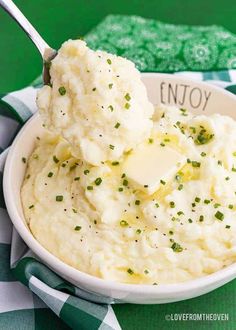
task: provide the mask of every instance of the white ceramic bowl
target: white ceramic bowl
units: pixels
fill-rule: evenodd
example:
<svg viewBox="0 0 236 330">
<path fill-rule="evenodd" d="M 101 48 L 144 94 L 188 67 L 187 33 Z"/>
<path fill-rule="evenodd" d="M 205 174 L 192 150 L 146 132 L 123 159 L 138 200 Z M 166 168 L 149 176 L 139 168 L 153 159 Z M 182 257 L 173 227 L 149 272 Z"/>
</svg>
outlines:
<svg viewBox="0 0 236 330">
<path fill-rule="evenodd" d="M 236 263 L 230 266 L 210 275 L 180 284 L 159 285 L 155 286 L 149 285 L 139 285 L 115 283 L 107 280 L 100 279 L 79 271 L 64 263 L 50 253 L 38 243 L 29 230 L 25 222 L 20 197 L 20 190 L 24 176 L 25 166 L 21 160 L 23 157 L 27 157 L 31 154 L 34 144 L 35 137 L 41 135 L 43 131 L 39 115 L 35 114 L 27 123 L 19 133 L 10 149 L 5 166 L 4 177 L 4 192 L 7 208 L 10 216 L 15 227 L 23 239 L 39 258 L 53 270 L 68 281 L 89 292 L 94 293 L 98 296 L 109 297 L 125 302 L 147 304 L 172 302 L 187 299 L 201 295 L 223 285 L 236 277 Z M 192 111 L 196 114 L 207 114 L 218 113 L 228 115 L 232 117 L 236 120 L 236 97 L 223 89 L 206 84 L 180 78 L 179 76 L 158 74 L 143 74 L 143 80 L 147 88 L 151 103 L 157 104 L 161 102 L 170 105 L 175 104 L 180 107 L 186 108 Z"/>
</svg>

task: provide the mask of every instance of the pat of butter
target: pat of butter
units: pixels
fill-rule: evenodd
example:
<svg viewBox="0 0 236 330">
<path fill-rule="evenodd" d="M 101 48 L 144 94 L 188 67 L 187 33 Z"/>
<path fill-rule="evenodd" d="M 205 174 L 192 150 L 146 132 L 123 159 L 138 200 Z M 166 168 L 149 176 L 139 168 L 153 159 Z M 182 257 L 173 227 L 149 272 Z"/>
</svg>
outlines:
<svg viewBox="0 0 236 330">
<path fill-rule="evenodd" d="M 137 186 L 137 188 L 149 194 L 152 194 L 162 185 L 161 180 L 167 183 L 178 170 L 183 166 L 186 161 L 186 157 L 175 150 L 167 146 L 163 147 L 156 143 L 142 145 L 128 156 L 123 166 L 123 170 L 126 175 L 130 181 Z"/>
</svg>

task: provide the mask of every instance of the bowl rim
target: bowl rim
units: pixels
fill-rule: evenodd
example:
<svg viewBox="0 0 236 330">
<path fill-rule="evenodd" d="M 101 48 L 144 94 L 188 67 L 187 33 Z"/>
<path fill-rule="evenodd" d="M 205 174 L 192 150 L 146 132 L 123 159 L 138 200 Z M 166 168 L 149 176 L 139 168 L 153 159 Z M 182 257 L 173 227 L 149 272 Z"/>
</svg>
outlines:
<svg viewBox="0 0 236 330">
<path fill-rule="evenodd" d="M 21 129 L 14 139 L 7 156 L 3 176 L 3 189 L 5 201 L 8 213 L 14 226 L 21 237 L 30 249 L 50 268 L 54 271 L 64 274 L 73 280 L 86 285 L 86 287 L 98 288 L 100 290 L 121 291 L 125 293 L 135 294 L 143 294 L 155 297 L 159 295 L 167 295 L 184 294 L 184 293 L 209 286 L 214 283 L 219 283 L 219 282 L 236 275 L 236 262 L 218 271 L 208 275 L 188 281 L 171 284 L 160 284 L 156 285 L 144 284 L 134 284 L 122 283 L 100 278 L 83 272 L 67 264 L 55 256 L 40 244 L 26 226 L 23 219 L 19 214 L 16 206 L 12 197 L 11 184 L 10 185 L 14 156 L 14 152 L 21 137 L 28 128 L 31 125 L 39 118 L 39 114 L 37 111 Z M 196 80 L 187 78 L 183 76 L 179 75 L 155 73 L 142 73 L 142 76 L 153 76 L 185 81 L 189 83 L 194 83 L 214 90 L 234 99 L 236 106 L 236 96 L 220 87 Z M 90 292 L 94 292 L 92 288 Z"/>
</svg>

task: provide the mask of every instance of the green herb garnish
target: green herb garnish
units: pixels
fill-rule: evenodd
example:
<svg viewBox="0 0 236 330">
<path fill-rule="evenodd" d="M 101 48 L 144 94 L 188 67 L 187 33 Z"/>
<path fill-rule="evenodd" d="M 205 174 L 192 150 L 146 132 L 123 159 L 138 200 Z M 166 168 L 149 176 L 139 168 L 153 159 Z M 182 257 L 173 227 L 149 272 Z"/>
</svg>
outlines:
<svg viewBox="0 0 236 330">
<path fill-rule="evenodd" d="M 48 177 L 52 177 L 53 176 L 53 172 L 49 172 L 48 175 Z"/>
<path fill-rule="evenodd" d="M 57 197 L 56 195 L 56 201 L 59 202 L 63 201 L 63 196 L 62 195 L 58 195 Z"/>
<path fill-rule="evenodd" d="M 61 86 L 61 88 L 60 86 L 58 90 L 60 94 L 61 96 L 62 94 L 62 96 L 66 94 L 66 90 L 65 87 Z"/>
<path fill-rule="evenodd" d="M 215 218 L 216 218 L 221 221 L 223 221 L 224 217 L 224 214 L 222 212 L 218 211 L 215 213 Z"/>
<path fill-rule="evenodd" d="M 53 161 L 56 163 L 60 162 L 59 161 L 59 160 L 54 154 L 53 159 Z"/>
<path fill-rule="evenodd" d="M 171 247 L 174 252 L 182 252 L 183 250 L 183 249 L 180 244 L 179 244 L 175 242 L 174 242 Z"/>
<path fill-rule="evenodd" d="M 94 181 L 97 186 L 99 186 L 102 182 L 102 180 L 99 176 L 98 179 L 97 177 L 95 181 Z"/>
<path fill-rule="evenodd" d="M 120 222 L 120 226 L 123 227 L 127 227 L 128 226 L 128 222 L 124 220 L 121 220 Z"/>
<path fill-rule="evenodd" d="M 76 231 L 79 231 L 83 228 L 81 226 L 77 226 L 73 229 Z"/>
</svg>

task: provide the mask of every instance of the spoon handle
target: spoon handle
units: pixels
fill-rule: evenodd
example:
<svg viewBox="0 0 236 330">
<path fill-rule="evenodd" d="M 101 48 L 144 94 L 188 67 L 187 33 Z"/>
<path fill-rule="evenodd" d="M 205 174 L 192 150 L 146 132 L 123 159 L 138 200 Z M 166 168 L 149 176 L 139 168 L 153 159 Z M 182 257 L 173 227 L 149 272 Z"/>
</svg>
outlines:
<svg viewBox="0 0 236 330">
<path fill-rule="evenodd" d="M 45 59 L 45 53 L 47 49 L 47 51 L 52 48 L 47 44 L 35 29 L 22 13 L 13 2 L 14 1 L 8 0 L 0 0 L 0 6 L 15 20 L 26 33 L 38 49 L 43 59 Z"/>
</svg>

